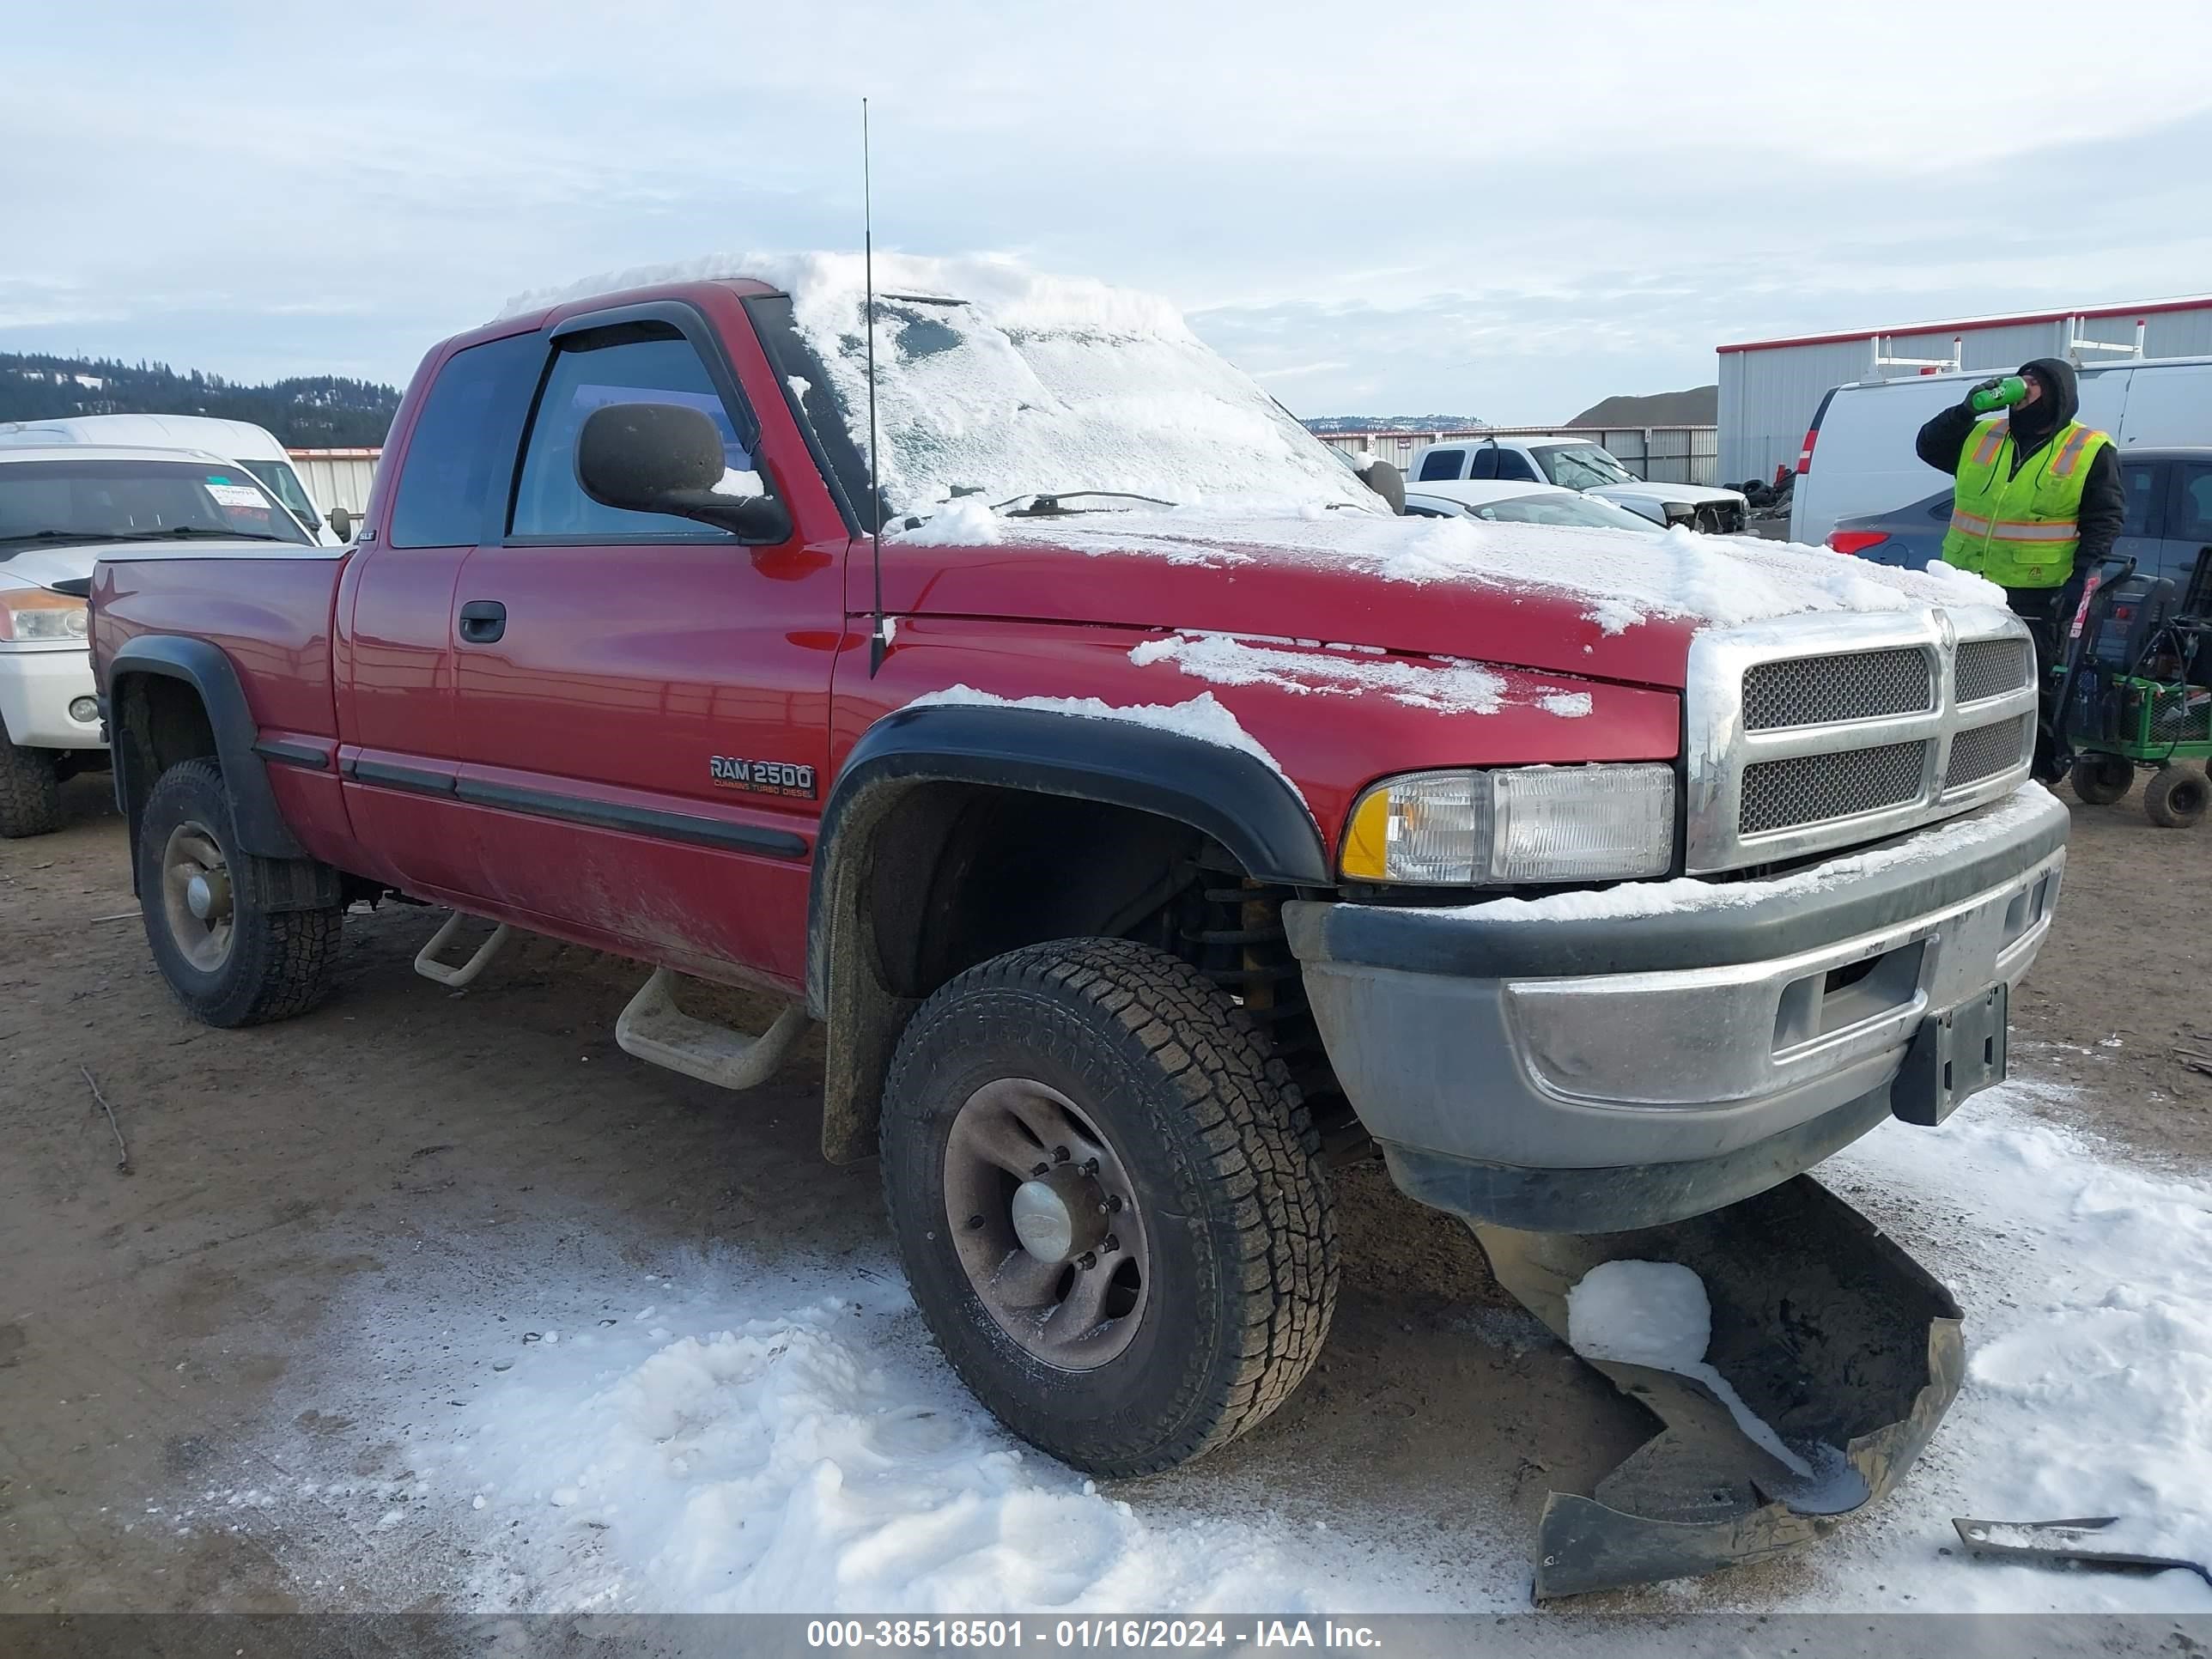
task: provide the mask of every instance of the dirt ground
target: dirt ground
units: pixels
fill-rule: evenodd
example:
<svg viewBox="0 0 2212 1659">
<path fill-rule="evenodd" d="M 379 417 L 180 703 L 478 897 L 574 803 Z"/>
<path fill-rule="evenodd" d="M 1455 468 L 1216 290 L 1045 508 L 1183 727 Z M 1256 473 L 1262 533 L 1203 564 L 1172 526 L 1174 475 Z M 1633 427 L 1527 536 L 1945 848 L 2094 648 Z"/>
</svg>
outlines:
<svg viewBox="0 0 2212 1659">
<path fill-rule="evenodd" d="M 152 969 L 130 892 L 122 829 L 96 776 L 68 787 L 73 823 L 58 836 L 0 845 L 0 1611 L 246 1610 L 380 1605 L 313 1585 L 266 1534 L 137 1528 L 130 1520 L 179 1485 L 239 1478 L 301 1370 L 327 1347 L 333 1298 L 364 1285 L 401 1292 L 456 1263 L 455 1237 L 547 1215 L 599 1215 L 630 1260 L 732 1241 L 763 1254 L 879 1259 L 888 1249 L 872 1165 L 830 1169 L 814 1146 L 819 1042 L 768 1087 L 737 1098 L 629 1060 L 612 1042 L 614 1016 L 639 979 L 635 966 L 544 939 L 521 939 L 466 993 L 448 993 L 409 971 L 438 914 L 398 906 L 349 917 L 340 993 L 310 1018 L 247 1033 L 210 1032 L 180 1013 Z M 1497 1290 L 1465 1230 L 1401 1198 L 1370 1164 L 1340 1177 L 1347 1280 L 1320 1370 L 1284 1411 L 1224 1455 L 1144 1486 L 1170 1501 L 1246 1493 L 1279 1512 L 1326 1517 L 1338 1504 L 1380 1503 L 1438 1550 L 1522 1553 L 1547 1485 L 1584 1481 L 1632 1449 L 1638 1425 L 1608 1389 Z M 2075 837 L 2057 934 L 2014 1003 L 2016 1067 L 2081 1086 L 2069 1111 L 2149 1159 L 2212 1157 L 2212 1081 L 2177 1050 L 2212 1055 L 2210 830 L 2156 831 L 2133 802 L 2075 811 Z M 402 1455 L 344 1420 L 305 1411 L 286 1419 L 299 1436 L 359 1437 L 355 1469 L 373 1477 Z M 406 1604 L 442 1605 L 434 1575 Z"/>
</svg>

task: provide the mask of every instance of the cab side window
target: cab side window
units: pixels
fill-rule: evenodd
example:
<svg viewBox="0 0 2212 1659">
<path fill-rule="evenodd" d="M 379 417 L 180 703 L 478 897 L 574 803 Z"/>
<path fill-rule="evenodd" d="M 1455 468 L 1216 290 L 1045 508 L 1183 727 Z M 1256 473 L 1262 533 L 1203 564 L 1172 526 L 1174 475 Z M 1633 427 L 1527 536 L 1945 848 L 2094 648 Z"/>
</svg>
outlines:
<svg viewBox="0 0 2212 1659">
<path fill-rule="evenodd" d="M 2121 474 L 2125 506 L 2121 535 L 2144 536 L 2151 534 L 2160 469 L 2147 464 L 2123 465 Z"/>
<path fill-rule="evenodd" d="M 544 379 L 522 458 L 509 531 L 511 538 L 588 541 L 726 539 L 726 533 L 683 518 L 609 507 L 588 498 L 576 477 L 574 444 L 586 418 L 602 406 L 630 403 L 678 404 L 698 409 L 714 420 L 723 438 L 725 469 L 742 472 L 752 470 L 752 456 L 697 349 L 673 328 L 652 323 L 559 342 Z"/>
<path fill-rule="evenodd" d="M 1416 482 L 1449 480 L 1456 480 L 1460 476 L 1465 452 L 1458 448 L 1431 450 L 1423 459 Z"/>
<path fill-rule="evenodd" d="M 1468 476 L 1472 479 L 1481 480 L 1494 479 L 1497 476 L 1498 451 L 1494 446 L 1487 446 L 1476 451 Z"/>
<path fill-rule="evenodd" d="M 1517 452 L 1501 449 L 1497 450 L 1497 477 L 1501 480 L 1539 482 L 1537 475 L 1528 460 Z"/>
</svg>

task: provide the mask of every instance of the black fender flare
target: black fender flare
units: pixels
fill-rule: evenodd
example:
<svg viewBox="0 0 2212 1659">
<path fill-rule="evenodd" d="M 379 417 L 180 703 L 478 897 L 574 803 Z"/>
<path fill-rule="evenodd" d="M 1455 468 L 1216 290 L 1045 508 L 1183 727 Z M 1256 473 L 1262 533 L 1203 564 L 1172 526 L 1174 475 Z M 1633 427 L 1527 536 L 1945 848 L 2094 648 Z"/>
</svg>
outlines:
<svg viewBox="0 0 2212 1659">
<path fill-rule="evenodd" d="M 1188 824 L 1218 842 L 1255 878 L 1305 888 L 1333 885 L 1320 831 L 1306 804 L 1285 776 L 1253 754 L 1165 728 L 1054 709 L 941 702 L 903 708 L 875 722 L 854 745 L 830 791 L 820 822 L 809 902 L 808 1000 L 817 1018 L 830 1007 L 830 895 L 836 890 L 836 865 L 851 853 L 841 831 L 863 802 L 906 784 L 937 781 L 971 782 L 1135 808 Z"/>
<path fill-rule="evenodd" d="M 136 830 L 136 810 L 157 780 L 136 776 L 139 757 L 119 727 L 126 686 L 137 676 L 155 676 L 183 682 L 192 688 L 208 717 L 232 806 L 234 832 L 240 851 L 270 860 L 301 860 L 310 857 L 286 824 L 269 781 L 265 763 L 255 749 L 259 733 L 233 664 L 220 647 L 203 639 L 143 634 L 127 641 L 107 661 L 104 680 L 112 720 L 118 726 L 110 735 L 118 805 Z"/>
</svg>

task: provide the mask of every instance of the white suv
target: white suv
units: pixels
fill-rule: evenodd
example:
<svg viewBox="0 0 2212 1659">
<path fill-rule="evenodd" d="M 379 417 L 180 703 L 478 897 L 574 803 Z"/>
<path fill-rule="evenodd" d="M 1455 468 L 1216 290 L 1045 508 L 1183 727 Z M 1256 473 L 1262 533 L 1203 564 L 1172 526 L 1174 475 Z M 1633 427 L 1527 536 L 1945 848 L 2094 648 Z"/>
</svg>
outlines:
<svg viewBox="0 0 2212 1659">
<path fill-rule="evenodd" d="M 96 562 L 122 543 L 143 558 L 147 543 L 173 544 L 198 557 L 249 544 L 264 556 L 270 540 L 313 547 L 309 533 L 242 465 L 205 453 L 73 445 L 64 447 L 0 446 L 0 837 L 16 838 L 60 828 L 58 783 L 81 769 L 105 765 L 106 750 L 88 653 L 88 596 Z"/>
<path fill-rule="evenodd" d="M 1406 482 L 1416 490 L 1424 483 L 1471 480 L 1548 483 L 1608 500 L 1655 523 L 1718 533 L 1735 533 L 1746 529 L 1747 499 L 1737 489 L 1641 480 L 1599 444 L 1578 438 L 1502 438 L 1486 435 L 1431 444 L 1415 454 Z"/>
</svg>

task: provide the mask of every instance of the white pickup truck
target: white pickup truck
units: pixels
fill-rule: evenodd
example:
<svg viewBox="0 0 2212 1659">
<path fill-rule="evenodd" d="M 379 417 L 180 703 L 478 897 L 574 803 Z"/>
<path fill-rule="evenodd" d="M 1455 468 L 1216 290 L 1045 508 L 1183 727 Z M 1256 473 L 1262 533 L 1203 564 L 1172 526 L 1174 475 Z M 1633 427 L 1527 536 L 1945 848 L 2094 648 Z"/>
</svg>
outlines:
<svg viewBox="0 0 2212 1659">
<path fill-rule="evenodd" d="M 1639 479 L 1607 450 L 1587 439 L 1482 436 L 1428 445 L 1414 455 L 1407 477 L 1408 486 L 1462 480 L 1494 480 L 1548 483 L 1607 499 L 1662 526 L 1680 524 L 1713 533 L 1737 533 L 1747 527 L 1747 501 L 1742 492 L 1728 489 Z"/>
<path fill-rule="evenodd" d="M 0 444 L 0 839 L 43 834 L 61 827 L 58 784 L 77 771 L 106 765 L 106 747 L 89 658 L 87 594 L 97 561 L 125 550 L 143 558 L 149 543 L 199 553 L 248 542 L 313 547 L 313 538 L 244 466 L 211 453 L 76 443 L 55 447 Z"/>
</svg>

